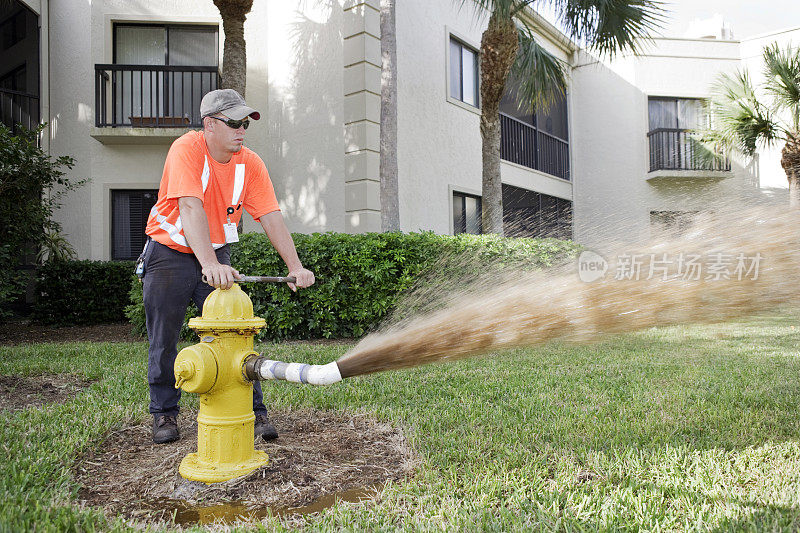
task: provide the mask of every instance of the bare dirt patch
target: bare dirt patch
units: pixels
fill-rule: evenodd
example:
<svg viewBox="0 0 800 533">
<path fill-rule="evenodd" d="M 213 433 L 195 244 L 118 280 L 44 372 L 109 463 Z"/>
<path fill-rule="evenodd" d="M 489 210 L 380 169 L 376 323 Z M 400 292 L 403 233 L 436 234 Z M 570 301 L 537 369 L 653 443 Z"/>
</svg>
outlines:
<svg viewBox="0 0 800 533">
<path fill-rule="evenodd" d="M 59 327 L 44 325 L 31 320 L 16 320 L 0 324 L 0 345 L 13 345 L 52 342 L 140 342 L 147 340 L 132 333 L 132 325 L 126 322 L 80 326 Z"/>
<path fill-rule="evenodd" d="M 16 411 L 31 407 L 38 407 L 48 403 L 63 402 L 89 386 L 92 383 L 77 376 L 67 374 L 59 375 L 44 374 L 46 375 L 30 376 L 0 375 L 0 411 Z"/>
<path fill-rule="evenodd" d="M 341 495 L 343 499 L 358 501 L 372 489 L 410 475 L 414 464 L 412 452 L 401 430 L 368 415 L 304 409 L 293 411 L 272 411 L 270 417 L 281 437 L 269 443 L 257 438 L 256 449 L 267 451 L 271 463 L 245 477 L 213 485 L 190 484 L 178 476 L 178 466 L 185 455 L 196 450 L 196 413 L 184 413 L 178 418 L 182 437 L 178 442 L 164 445 L 152 444 L 150 422 L 121 428 L 109 433 L 100 445 L 79 460 L 73 470 L 80 485 L 79 498 L 81 505 L 102 507 L 109 516 L 120 514 L 140 522 L 173 522 L 177 524 L 212 523 L 260 520 L 269 512 L 282 515 L 320 511 L 310 503 L 330 500 L 333 505 L 332 495 Z M 194 487 L 186 491 L 187 484 Z"/>
</svg>

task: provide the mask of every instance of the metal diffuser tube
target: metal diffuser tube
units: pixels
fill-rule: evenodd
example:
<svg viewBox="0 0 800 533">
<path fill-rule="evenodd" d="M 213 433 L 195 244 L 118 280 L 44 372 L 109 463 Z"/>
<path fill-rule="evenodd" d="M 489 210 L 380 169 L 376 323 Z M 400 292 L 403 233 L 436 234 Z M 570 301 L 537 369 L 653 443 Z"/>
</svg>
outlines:
<svg viewBox="0 0 800 533">
<path fill-rule="evenodd" d="M 335 361 L 325 365 L 312 365 L 300 363 L 289 363 L 267 359 L 263 356 L 251 356 L 245 362 L 244 373 L 248 380 L 283 380 L 298 383 L 305 383 L 315 385 L 327 385 L 341 381 L 342 377 L 337 364 Z"/>
</svg>

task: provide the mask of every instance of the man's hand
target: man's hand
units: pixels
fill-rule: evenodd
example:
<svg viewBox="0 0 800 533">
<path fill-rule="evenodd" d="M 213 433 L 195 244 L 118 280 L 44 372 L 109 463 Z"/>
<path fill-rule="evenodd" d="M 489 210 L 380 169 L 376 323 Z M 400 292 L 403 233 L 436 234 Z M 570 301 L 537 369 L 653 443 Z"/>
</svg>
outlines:
<svg viewBox="0 0 800 533">
<path fill-rule="evenodd" d="M 202 267 L 202 273 L 205 277 L 208 284 L 216 288 L 220 288 L 224 290 L 231 288 L 235 280 L 239 278 L 240 276 L 239 272 L 230 266 L 224 264 L 218 263 L 210 263 Z"/>
<path fill-rule="evenodd" d="M 290 272 L 289 272 L 288 276 L 296 278 L 296 283 L 286 283 L 295 293 L 298 288 L 305 288 L 315 284 L 315 275 L 309 270 L 301 267 Z"/>
</svg>

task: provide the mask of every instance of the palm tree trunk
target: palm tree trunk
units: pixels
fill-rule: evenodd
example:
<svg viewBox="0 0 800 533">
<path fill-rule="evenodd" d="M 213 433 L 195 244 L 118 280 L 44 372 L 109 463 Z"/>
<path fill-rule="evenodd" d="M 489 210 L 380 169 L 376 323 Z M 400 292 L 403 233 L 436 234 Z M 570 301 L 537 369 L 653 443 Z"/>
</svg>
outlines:
<svg viewBox="0 0 800 533">
<path fill-rule="evenodd" d="M 246 16 L 252 8 L 253 0 L 213 0 L 219 10 L 222 17 L 225 36 L 223 62 L 222 87 L 236 90 L 240 95 L 245 96 L 246 84 L 246 46 L 243 27 Z"/>
<path fill-rule="evenodd" d="M 787 176 L 789 184 L 789 194 L 790 206 L 794 208 L 800 208 L 800 132 L 790 132 L 787 136 L 787 140 L 782 150 L 781 164 Z"/>
<path fill-rule="evenodd" d="M 503 236 L 503 220 L 502 187 L 500 171 L 500 154 L 501 136 L 499 112 L 499 106 L 510 70 L 515 60 L 519 44 L 517 30 L 512 19 L 499 17 L 496 11 L 492 13 L 487 30 L 482 34 L 480 56 L 481 83 L 480 88 L 481 110 L 480 128 L 482 139 L 482 232 L 487 233 L 496 233 Z"/>
<path fill-rule="evenodd" d="M 395 24 L 395 0 L 381 0 L 381 8 L 380 19 L 382 60 L 380 132 L 380 184 L 381 222 L 382 232 L 400 231 L 399 214 L 399 195 L 397 149 L 397 62 Z"/>
</svg>

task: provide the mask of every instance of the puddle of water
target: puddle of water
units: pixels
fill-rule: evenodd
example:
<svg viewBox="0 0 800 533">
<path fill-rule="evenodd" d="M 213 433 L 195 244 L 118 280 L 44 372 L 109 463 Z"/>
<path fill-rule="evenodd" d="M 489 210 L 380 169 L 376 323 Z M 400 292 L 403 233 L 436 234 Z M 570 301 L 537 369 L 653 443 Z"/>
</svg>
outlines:
<svg viewBox="0 0 800 533">
<path fill-rule="evenodd" d="M 278 516 L 291 515 L 304 515 L 318 512 L 333 506 L 338 502 L 357 503 L 373 497 L 383 485 L 376 485 L 325 495 L 308 505 L 300 507 L 285 507 L 281 508 L 253 507 L 244 502 L 237 501 L 209 506 L 190 505 L 183 501 L 171 499 L 163 499 L 151 503 L 151 510 L 162 510 L 174 515 L 174 522 L 178 525 L 208 524 L 215 523 L 232 523 L 236 521 L 259 521 L 270 514 Z"/>
<path fill-rule="evenodd" d="M 273 510 L 273 513 L 279 516 L 298 514 L 304 515 L 322 511 L 333 506 L 338 502 L 359 503 L 362 501 L 370 499 L 377 494 L 382 485 L 357 488 L 342 492 L 325 495 L 311 503 L 305 506 L 292 508 L 290 507 Z"/>
</svg>

